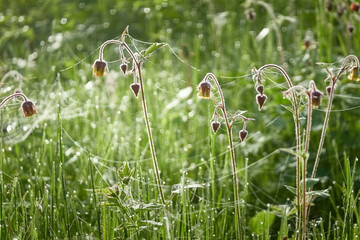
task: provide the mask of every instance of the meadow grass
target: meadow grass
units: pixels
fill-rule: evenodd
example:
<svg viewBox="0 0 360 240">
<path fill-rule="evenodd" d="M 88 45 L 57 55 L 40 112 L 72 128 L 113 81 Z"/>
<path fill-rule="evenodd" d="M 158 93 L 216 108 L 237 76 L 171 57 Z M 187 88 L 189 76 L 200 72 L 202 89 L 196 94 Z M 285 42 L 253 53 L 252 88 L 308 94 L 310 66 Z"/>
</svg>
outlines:
<svg viewBox="0 0 360 240">
<path fill-rule="evenodd" d="M 1 138 L 0 143 L 0 239 L 236 239 L 233 176 L 225 124 L 213 135 L 210 125 L 214 108 L 211 102 L 198 100 L 195 89 L 207 72 L 214 72 L 220 83 L 231 116 L 237 113 L 231 109 L 247 109 L 247 116 L 257 120 L 247 126 L 249 134 L 243 144 L 235 133 L 234 142 L 239 190 L 243 237 L 247 239 L 272 239 L 295 238 L 296 214 L 293 207 L 295 196 L 285 186 L 296 186 L 296 161 L 293 155 L 280 149 L 296 149 L 295 132 L 292 115 L 287 109 L 291 104 L 278 92 L 286 89 L 281 75 L 270 70 L 263 72 L 268 99 L 262 111 L 258 113 L 251 70 L 270 63 L 281 64 L 281 53 L 277 52 L 278 39 L 272 25 L 273 18 L 259 5 L 250 6 L 257 15 L 253 21 L 247 20 L 245 14 L 247 6 L 234 1 L 199 1 L 195 3 L 176 1 L 97 1 L 82 3 L 51 1 L 44 0 L 40 3 L 33 1 L 3 1 L 0 5 L 4 11 L 0 11 L 0 70 L 1 76 L 14 69 L 24 76 L 22 90 L 35 104 L 39 114 L 24 119 L 20 110 L 21 99 L 12 99 L 0 111 Z M 359 109 L 359 84 L 343 77 L 338 82 L 335 90 L 331 114 L 317 173 L 319 180 L 313 190 L 327 190 L 329 197 L 314 199 L 306 230 L 309 239 L 355 239 L 360 232 L 358 171 L 356 165 L 358 155 Z M 270 1 L 275 17 L 290 16 L 296 20 L 296 24 L 285 19 L 279 23 L 287 71 L 296 85 L 308 86 L 309 80 L 314 80 L 318 88 L 325 93 L 327 73 L 316 62 L 326 62 L 336 73 L 346 55 L 360 53 L 358 15 L 347 10 L 342 16 L 337 15 L 335 7 L 331 12 L 326 10 L 326 0 L 314 1 L 296 1 L 294 5 L 281 1 Z M 148 110 L 165 200 L 169 201 L 168 208 L 161 204 L 140 100 L 135 98 L 129 87 L 133 80 L 131 76 L 123 76 L 119 66 L 121 61 L 117 46 L 109 46 L 105 52 L 110 71 L 102 78 L 92 77 L 92 64 L 97 58 L 100 45 L 107 39 L 120 39 L 122 31 L 129 24 L 130 37 L 127 42 L 133 51 L 146 49 L 154 42 L 166 42 L 142 66 Z M 313 167 L 329 98 L 325 97 L 321 106 L 313 111 L 308 174 Z M 20 86 L 14 75 L 6 80 L 0 88 L 1 101 Z M 299 123 L 305 127 L 307 99 L 299 96 L 301 110 Z M 303 49 L 304 37 L 310 39 L 311 47 Z M 270 29 L 262 39 L 257 35 L 265 28 Z M 354 27 L 353 33 L 349 35 L 347 27 L 350 22 Z M 243 126 L 234 125 L 234 133 L 240 131 Z M 124 171 L 124 163 L 128 163 L 129 171 Z M 306 132 L 300 132 L 302 140 Z"/>
</svg>

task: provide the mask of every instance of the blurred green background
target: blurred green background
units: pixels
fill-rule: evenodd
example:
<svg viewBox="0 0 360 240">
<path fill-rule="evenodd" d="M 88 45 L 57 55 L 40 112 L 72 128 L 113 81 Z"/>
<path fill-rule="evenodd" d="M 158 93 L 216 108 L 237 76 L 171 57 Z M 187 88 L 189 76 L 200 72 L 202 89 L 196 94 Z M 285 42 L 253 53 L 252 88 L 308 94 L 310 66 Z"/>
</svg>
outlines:
<svg viewBox="0 0 360 240">
<path fill-rule="evenodd" d="M 218 76 L 225 95 L 229 112 L 233 114 L 238 110 L 248 110 L 246 116 L 256 118 L 247 127 L 249 135 L 246 143 L 240 143 L 237 132 L 242 129 L 242 124 L 237 124 L 233 129 L 240 183 L 240 195 L 244 197 L 247 222 L 270 205 L 291 205 L 294 196 L 283 185 L 295 186 L 295 158 L 277 149 L 295 147 L 294 126 L 291 113 L 281 105 L 291 106 L 281 93 L 286 87 L 284 79 L 277 72 L 267 71 L 264 85 L 268 100 L 261 113 L 257 109 L 251 69 L 271 62 L 285 67 L 295 84 L 307 87 L 311 79 L 323 93 L 329 82 L 326 73 L 316 62 L 326 62 L 335 73 L 347 54 L 359 55 L 360 43 L 359 13 L 350 11 L 350 1 L 268 1 L 265 7 L 257 1 L 222 1 L 218 0 L 182 1 L 178 0 L 166 1 L 100 1 L 0 0 L 0 77 L 14 69 L 24 76 L 22 91 L 36 103 L 39 114 L 29 119 L 23 118 L 15 100 L 0 110 L 1 142 L 1 238 L 8 239 L 15 237 L 27 239 L 62 238 L 73 236 L 80 238 L 130 237 L 120 231 L 112 232 L 121 220 L 122 213 L 99 205 L 105 198 L 101 191 L 96 194 L 90 191 L 110 186 L 119 181 L 115 171 L 126 161 L 137 170 L 133 180 L 134 200 L 145 203 L 156 202 L 151 158 L 140 100 L 135 98 L 129 88 L 133 78 L 123 76 L 119 69 L 120 57 L 116 46 L 106 47 L 104 58 L 109 64 L 109 71 L 104 78 L 92 77 L 92 64 L 98 57 L 99 46 L 108 39 L 119 39 L 125 27 L 129 25 L 129 45 L 134 51 L 147 49 L 153 41 L 168 43 L 143 64 L 146 93 L 158 159 L 166 196 L 170 196 L 172 187 L 182 182 L 202 184 L 202 188 L 188 191 L 189 215 L 181 216 L 185 200 L 175 196 L 170 213 L 173 236 L 201 238 L 213 227 L 217 237 L 227 231 L 229 240 L 234 237 L 233 220 L 230 213 L 233 209 L 230 161 L 227 150 L 226 129 L 223 124 L 215 139 L 209 127 L 214 105 L 196 97 L 196 87 L 208 71 Z M 348 81 L 345 74 L 338 83 L 327 135 L 318 173 L 321 180 L 316 189 L 328 189 L 332 197 L 316 200 L 310 216 L 311 225 L 323 218 L 325 226 L 341 220 L 344 214 L 342 189 L 344 180 L 343 162 L 346 157 L 353 163 L 358 155 L 359 111 L 358 83 Z M 311 172 L 319 140 L 327 102 L 326 95 L 320 108 L 314 111 L 308 172 Z M 16 77 L 9 77 L 0 88 L 1 100 L 19 87 Z M 223 222 L 212 224 L 204 210 L 211 212 L 214 203 Z M 282 218 L 274 211 L 275 219 L 270 228 L 272 238 L 277 237 Z M 284 51 L 285 65 L 282 61 L 276 34 L 278 26 Z M 163 238 L 167 228 L 163 227 L 161 231 L 145 230 L 154 238 Z M 260 230 L 249 223 L 245 229 L 249 235 Z M 218 198 L 212 199 L 210 183 L 216 186 Z M 289 235 L 294 229 L 295 217 L 289 217 Z M 214 159 L 215 177 L 211 180 L 210 163 Z M 305 110 L 302 114 L 302 127 L 306 122 Z M 186 221 L 186 231 L 178 226 Z M 356 194 L 358 187 L 358 176 L 355 180 Z M 250 167 L 244 171 L 246 159 Z M 193 226 L 202 230 L 187 229 Z M 248 184 L 244 182 L 246 171 Z M 58 112 L 62 121 L 59 125 Z"/>
</svg>

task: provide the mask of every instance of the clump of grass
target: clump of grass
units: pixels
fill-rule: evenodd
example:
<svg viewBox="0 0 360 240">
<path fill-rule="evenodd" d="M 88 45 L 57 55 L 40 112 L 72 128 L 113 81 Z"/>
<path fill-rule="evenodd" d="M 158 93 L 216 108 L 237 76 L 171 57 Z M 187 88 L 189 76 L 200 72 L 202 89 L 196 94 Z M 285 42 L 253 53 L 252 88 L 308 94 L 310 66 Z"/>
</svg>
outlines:
<svg viewBox="0 0 360 240">
<path fill-rule="evenodd" d="M 244 142 L 248 133 L 246 129 L 246 122 L 255 119 L 248 118 L 243 115 L 246 111 L 238 111 L 235 115 L 230 118 L 227 112 L 225 105 L 225 99 L 220 85 L 216 77 L 213 73 L 207 73 L 203 80 L 201 82 L 198 87 L 198 97 L 212 100 L 215 104 L 215 108 L 213 116 L 213 121 L 211 125 L 213 132 L 216 133 L 220 127 L 220 123 L 218 121 L 218 117 L 221 117 L 218 112 L 219 109 L 221 113 L 227 129 L 227 133 L 230 149 L 230 154 L 232 166 L 234 195 L 235 203 L 236 218 L 235 225 L 237 232 L 238 239 L 242 239 L 243 234 L 242 231 L 242 221 L 240 211 L 239 199 L 238 186 L 237 173 L 235 157 L 235 153 L 233 145 L 232 128 L 234 123 L 236 119 L 241 119 L 244 123 L 243 128 L 239 133 L 240 140 Z M 212 84 L 211 86 L 210 79 L 214 82 L 217 89 L 220 95 L 220 102 L 217 101 L 213 96 L 211 92 Z"/>
</svg>

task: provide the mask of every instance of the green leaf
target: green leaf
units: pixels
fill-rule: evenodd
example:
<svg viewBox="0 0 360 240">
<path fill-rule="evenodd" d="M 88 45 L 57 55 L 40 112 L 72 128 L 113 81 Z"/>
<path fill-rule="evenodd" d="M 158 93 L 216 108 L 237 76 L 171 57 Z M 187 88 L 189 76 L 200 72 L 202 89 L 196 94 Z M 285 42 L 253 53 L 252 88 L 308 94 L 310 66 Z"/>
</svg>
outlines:
<svg viewBox="0 0 360 240">
<path fill-rule="evenodd" d="M 152 44 L 149 48 L 147 48 L 144 54 L 144 58 L 145 57 L 151 54 L 156 50 L 161 47 L 165 45 L 165 43 L 156 43 Z"/>
<path fill-rule="evenodd" d="M 306 178 L 306 189 L 308 189 L 312 187 L 321 180 L 318 178 Z M 300 185 L 302 188 L 302 184 L 303 180 L 301 180 Z"/>
<path fill-rule="evenodd" d="M 322 197 L 330 197 L 330 193 L 329 195 L 328 190 L 318 190 L 320 191 L 315 191 L 307 192 L 306 194 L 307 196 Z"/>
<path fill-rule="evenodd" d="M 285 185 L 285 188 L 291 192 L 292 193 L 296 195 L 296 188 L 291 186 Z"/>
</svg>

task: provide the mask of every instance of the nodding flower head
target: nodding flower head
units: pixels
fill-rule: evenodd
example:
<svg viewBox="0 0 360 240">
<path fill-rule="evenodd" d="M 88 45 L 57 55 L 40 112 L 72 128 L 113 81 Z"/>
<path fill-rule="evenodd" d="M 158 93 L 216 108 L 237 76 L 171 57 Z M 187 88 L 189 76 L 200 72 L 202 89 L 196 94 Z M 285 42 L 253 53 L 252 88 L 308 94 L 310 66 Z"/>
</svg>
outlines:
<svg viewBox="0 0 360 240">
<path fill-rule="evenodd" d="M 216 133 L 220 127 L 220 122 L 216 121 L 213 121 L 211 125 L 213 132 Z"/>
<path fill-rule="evenodd" d="M 201 98 L 210 98 L 211 96 L 211 85 L 210 83 L 206 81 L 203 81 L 199 84 L 198 89 L 198 94 L 197 96 Z"/>
<path fill-rule="evenodd" d="M 329 97 L 330 95 L 332 90 L 332 86 L 327 86 L 326 88 L 326 92 Z"/>
<path fill-rule="evenodd" d="M 93 65 L 93 75 L 98 77 L 103 76 L 104 76 L 107 65 L 108 64 L 104 61 L 100 60 L 96 60 L 94 64 Z"/>
<path fill-rule="evenodd" d="M 38 113 L 33 102 L 29 100 L 27 100 L 23 102 L 21 106 L 24 114 L 26 118 L 27 117 L 30 117 Z"/>
<path fill-rule="evenodd" d="M 267 96 L 264 94 L 257 94 L 256 97 L 256 101 L 258 105 L 259 109 L 260 112 L 262 108 L 267 99 Z"/>
<path fill-rule="evenodd" d="M 359 10 L 360 7 L 359 4 L 355 3 L 351 3 L 350 6 L 350 10 L 354 12 L 360 11 Z"/>
<path fill-rule="evenodd" d="M 127 64 L 126 63 L 122 63 L 120 66 L 120 68 L 124 75 L 126 75 L 127 68 Z"/>
<path fill-rule="evenodd" d="M 132 91 L 136 97 L 137 99 L 139 91 L 140 87 L 141 86 L 137 83 L 134 83 L 130 85 L 130 87 Z"/>
<path fill-rule="evenodd" d="M 241 141 L 244 142 L 248 134 L 247 130 L 245 129 L 243 129 L 239 131 L 239 136 Z"/>
<path fill-rule="evenodd" d="M 261 95 L 263 95 L 264 91 L 264 86 L 260 84 L 260 85 L 257 86 L 256 91 Z"/>
<path fill-rule="evenodd" d="M 354 81 L 359 81 L 360 79 L 358 76 L 358 69 L 359 68 L 355 67 L 350 71 L 352 72 L 348 75 L 348 79 Z"/>
<path fill-rule="evenodd" d="M 311 92 L 312 96 L 311 100 L 312 104 L 313 107 L 317 107 L 321 104 L 322 92 L 321 92 L 316 89 Z"/>
</svg>

